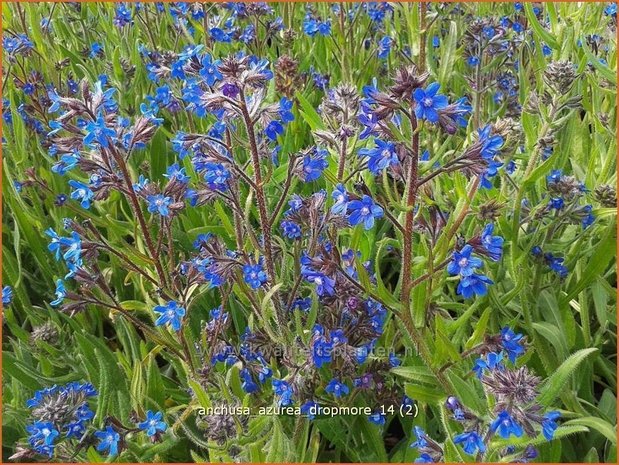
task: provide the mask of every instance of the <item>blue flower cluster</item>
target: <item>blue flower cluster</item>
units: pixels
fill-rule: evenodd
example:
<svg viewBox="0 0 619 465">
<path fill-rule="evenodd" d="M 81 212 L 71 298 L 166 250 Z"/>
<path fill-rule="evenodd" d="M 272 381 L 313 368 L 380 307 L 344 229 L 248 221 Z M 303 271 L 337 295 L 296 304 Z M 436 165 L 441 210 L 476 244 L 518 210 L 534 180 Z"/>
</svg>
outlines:
<svg viewBox="0 0 619 465">
<path fill-rule="evenodd" d="M 331 209 L 332 214 L 337 215 L 346 216 L 350 225 L 355 226 L 362 224 L 365 230 L 369 230 L 373 228 L 377 219 L 383 218 L 384 212 L 383 208 L 379 205 L 369 195 L 364 195 L 351 201 L 350 196 L 343 184 L 338 184 L 332 193 L 332 197 L 335 202 Z"/>
<path fill-rule="evenodd" d="M 61 441 L 72 440 L 81 441 L 94 415 L 88 404 L 88 399 L 97 395 L 97 391 L 92 384 L 75 382 L 62 386 L 55 386 L 36 391 L 33 397 L 26 404 L 34 421 L 25 428 L 29 435 L 28 441 L 33 451 L 52 459 L 56 448 Z"/>
<path fill-rule="evenodd" d="M 568 276 L 569 272 L 568 268 L 564 264 L 565 258 L 557 256 L 549 252 L 544 253 L 539 246 L 534 246 L 531 250 L 531 254 L 535 257 L 542 260 L 548 267 L 552 271 L 556 274 L 559 278 L 564 279 Z"/>
<path fill-rule="evenodd" d="M 53 253 L 57 261 L 63 259 L 70 272 L 63 278 L 66 279 L 73 278 L 83 266 L 82 255 L 82 241 L 80 235 L 75 231 L 70 231 L 70 236 L 66 237 L 59 236 L 53 228 L 48 228 L 44 233 L 52 239 L 48 246 L 48 250 Z M 60 305 L 63 301 L 67 294 L 63 279 L 56 280 L 56 299 L 50 304 L 56 306 Z"/>
<path fill-rule="evenodd" d="M 2 39 L 3 51 L 9 55 L 9 59 L 13 59 L 17 56 L 27 56 L 34 50 L 34 45 L 31 41 L 26 34 L 21 34 L 13 35 L 5 34 Z"/>
<path fill-rule="evenodd" d="M 452 261 L 448 265 L 447 270 L 450 275 L 456 275 L 461 278 L 457 288 L 457 293 L 467 299 L 476 296 L 484 296 L 487 292 L 487 284 L 494 284 L 491 279 L 484 275 L 477 272 L 477 269 L 481 267 L 483 263 L 481 259 L 472 255 L 474 250 L 470 244 L 466 244 L 460 251 L 453 251 Z"/>
<path fill-rule="evenodd" d="M 482 267 L 483 263 L 481 259 L 473 255 L 474 252 L 487 257 L 493 261 L 497 261 L 501 259 L 504 240 L 503 237 L 494 235 L 494 223 L 489 223 L 484 228 L 480 235 L 474 238 L 466 244 L 459 250 L 453 252 L 452 259 L 447 268 L 448 273 L 453 276 L 457 275 L 461 278 L 456 290 L 457 294 L 467 298 L 486 295 L 487 291 L 487 285 L 494 284 L 492 280 L 486 276 L 478 272 L 478 269 Z"/>
<path fill-rule="evenodd" d="M 447 398 L 446 408 L 452 412 L 453 418 L 465 427 L 465 431 L 454 438 L 454 442 L 461 445 L 465 452 L 472 455 L 485 453 L 491 436 L 495 434 L 506 440 L 512 437 L 520 438 L 526 433 L 529 437 L 536 437 L 538 433 L 534 426 L 539 426 L 546 440 L 551 441 L 558 426 L 556 422 L 560 417 L 560 413 L 552 410 L 544 415 L 539 414 L 541 407 L 536 403 L 537 389 L 540 379 L 530 373 L 527 367 L 516 368 L 517 359 L 526 352 L 524 335 L 515 333 L 510 327 L 504 327 L 499 335 L 489 338 L 478 350 L 486 353 L 477 359 L 473 368 L 487 393 L 495 399 L 494 410 L 495 418 L 489 423 L 487 434 L 482 434 L 478 418 L 454 397 Z M 511 364 L 509 368 L 504 361 L 505 355 Z M 531 455 L 531 451 L 527 450 L 524 455 Z"/>
<path fill-rule="evenodd" d="M 155 322 L 155 326 L 168 325 L 175 331 L 180 331 L 182 324 L 182 319 L 186 314 L 185 308 L 181 307 L 176 301 L 169 301 L 165 306 L 159 305 L 154 307 L 154 311 L 160 315 Z"/>
</svg>

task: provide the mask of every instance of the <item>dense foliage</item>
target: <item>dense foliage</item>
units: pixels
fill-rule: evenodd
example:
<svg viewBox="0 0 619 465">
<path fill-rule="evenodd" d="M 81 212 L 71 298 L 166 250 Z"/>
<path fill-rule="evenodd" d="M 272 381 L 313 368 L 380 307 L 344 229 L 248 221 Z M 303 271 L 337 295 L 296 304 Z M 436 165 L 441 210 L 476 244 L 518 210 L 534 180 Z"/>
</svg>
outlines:
<svg viewBox="0 0 619 465">
<path fill-rule="evenodd" d="M 15 461 L 304 462 L 616 461 L 616 8 L 615 4 L 333 3 L 102 3 L 3 4 L 3 213 L 2 232 L 3 314 L 3 457 Z"/>
</svg>

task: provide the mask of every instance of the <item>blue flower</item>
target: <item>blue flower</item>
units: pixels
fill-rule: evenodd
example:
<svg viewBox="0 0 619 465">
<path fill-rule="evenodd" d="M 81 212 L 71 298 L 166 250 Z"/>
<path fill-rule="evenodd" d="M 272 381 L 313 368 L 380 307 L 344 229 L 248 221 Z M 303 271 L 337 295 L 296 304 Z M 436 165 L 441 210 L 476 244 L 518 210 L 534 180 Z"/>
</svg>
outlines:
<svg viewBox="0 0 619 465">
<path fill-rule="evenodd" d="M 450 275 L 456 275 L 458 274 L 463 277 L 468 277 L 474 274 L 476 268 L 482 267 L 482 263 L 481 259 L 472 256 L 473 249 L 471 245 L 467 244 L 459 251 L 453 251 L 452 260 L 448 265 L 447 270 Z"/>
<path fill-rule="evenodd" d="M 318 31 L 318 21 L 314 18 L 308 15 L 305 19 L 303 23 L 303 30 L 305 34 L 311 37 L 313 37 Z"/>
<path fill-rule="evenodd" d="M 455 436 L 453 440 L 455 444 L 460 444 L 465 452 L 470 455 L 475 455 L 478 451 L 481 453 L 485 452 L 486 447 L 480 435 L 474 431 L 461 433 Z"/>
<path fill-rule="evenodd" d="M 457 287 L 457 294 L 462 296 L 466 299 L 476 296 L 483 296 L 487 294 L 487 285 L 495 283 L 485 275 L 475 274 L 462 278 Z"/>
<path fill-rule="evenodd" d="M 132 23 L 132 15 L 131 11 L 125 3 L 119 3 L 116 7 L 115 11 L 115 15 L 113 20 L 113 24 L 118 27 L 122 27 Z"/>
<path fill-rule="evenodd" d="M 548 204 L 549 209 L 561 210 L 564 206 L 564 202 L 563 198 L 559 197 L 555 198 L 551 198 Z"/>
<path fill-rule="evenodd" d="M 280 397 L 278 403 L 282 406 L 290 406 L 293 402 L 292 398 L 293 394 L 292 388 L 288 382 L 274 378 L 272 381 L 273 390 L 276 395 Z"/>
<path fill-rule="evenodd" d="M 67 263 L 71 262 L 77 264 L 79 264 L 81 260 L 81 239 L 78 233 L 74 231 L 71 233 L 71 237 L 60 237 L 50 228 L 45 231 L 48 236 L 52 237 L 52 240 L 48 247 L 50 251 L 55 253 L 56 259 L 59 260 L 61 256 L 62 248 L 65 249 L 62 257 Z"/>
<path fill-rule="evenodd" d="M 453 419 L 461 422 L 466 420 L 466 415 L 461 403 L 455 396 L 451 396 L 446 399 L 445 405 L 448 410 L 452 411 L 453 415 Z M 481 358 L 477 361 L 481 361 L 485 364 Z M 477 368 L 475 367 L 472 369 L 474 370 Z"/>
<path fill-rule="evenodd" d="M 265 129 L 265 134 L 269 139 L 273 141 L 277 140 L 278 135 L 283 134 L 284 128 L 281 122 L 277 120 L 274 120 L 269 123 Z"/>
<path fill-rule="evenodd" d="M 228 189 L 227 182 L 230 177 L 230 172 L 224 165 L 220 163 L 215 163 L 209 162 L 204 164 L 205 171 L 204 176 L 206 182 L 211 189 L 216 190 L 224 191 Z"/>
<path fill-rule="evenodd" d="M 375 141 L 376 147 L 371 149 L 365 148 L 359 150 L 359 155 L 361 156 L 368 157 L 368 168 L 374 175 L 379 174 L 386 168 L 399 164 L 399 160 L 397 155 L 395 143 L 390 142 L 377 139 Z"/>
<path fill-rule="evenodd" d="M 494 261 L 498 261 L 502 255 L 502 251 L 504 239 L 500 236 L 493 236 L 494 226 L 492 223 L 486 225 L 481 235 L 481 243 L 488 253 L 489 257 Z"/>
<path fill-rule="evenodd" d="M 95 141 L 103 148 L 109 148 L 109 139 L 116 136 L 115 130 L 106 126 L 105 120 L 101 115 L 96 120 L 88 123 L 84 128 L 87 133 L 83 139 L 83 143 L 90 148 L 96 148 Z"/>
<path fill-rule="evenodd" d="M 2 41 L 4 50 L 11 55 L 28 55 L 34 47 L 33 43 L 29 39 L 25 34 L 20 34 L 16 36 L 10 36 L 4 35 Z"/>
<path fill-rule="evenodd" d="M 488 370 L 503 369 L 504 367 L 502 363 L 503 356 L 503 352 L 495 353 L 491 352 L 487 354 L 487 361 L 480 357 L 476 361 L 473 370 L 477 375 L 478 379 L 482 377 L 484 373 L 484 370 Z"/>
<path fill-rule="evenodd" d="M 550 253 L 544 254 L 544 258 L 551 270 L 558 274 L 561 279 L 567 277 L 568 269 L 563 265 L 564 261 L 564 257 L 557 257 Z"/>
<path fill-rule="evenodd" d="M 502 137 L 498 135 L 491 135 L 491 126 L 487 124 L 484 128 L 478 129 L 478 135 L 481 146 L 480 152 L 482 156 L 486 161 L 490 161 L 496 156 L 497 156 L 500 150 L 503 145 L 504 141 Z"/>
<path fill-rule="evenodd" d="M 416 117 L 420 119 L 425 119 L 432 123 L 437 123 L 439 119 L 438 110 L 445 108 L 448 104 L 448 100 L 446 96 L 437 93 L 441 85 L 437 83 L 432 83 L 425 89 L 417 88 L 413 93 L 413 97 L 417 104 L 415 110 Z"/>
<path fill-rule="evenodd" d="M 329 382 L 325 388 L 325 392 L 332 394 L 338 398 L 347 395 L 350 391 L 349 387 L 345 384 L 340 382 L 338 379 L 334 378 Z"/>
<path fill-rule="evenodd" d="M 378 44 L 377 57 L 382 60 L 382 59 L 386 59 L 389 55 L 391 50 L 391 46 L 393 41 L 392 37 L 386 36 L 380 40 Z"/>
<path fill-rule="evenodd" d="M 378 119 L 376 115 L 368 105 L 362 102 L 361 110 L 363 111 L 359 114 L 358 119 L 361 124 L 364 128 L 362 132 L 359 136 L 361 140 L 365 139 L 374 133 L 374 131 L 378 123 Z"/>
<path fill-rule="evenodd" d="M 401 361 L 392 351 L 389 355 L 389 362 L 392 367 L 397 367 L 401 365 Z"/>
<path fill-rule="evenodd" d="M 320 178 L 324 170 L 328 167 L 328 163 L 326 159 L 327 151 L 323 149 L 314 148 L 310 153 L 306 154 L 303 158 L 302 174 L 301 175 L 302 180 L 306 182 L 310 182 Z"/>
<path fill-rule="evenodd" d="M 434 459 L 427 453 L 421 453 L 417 459 L 415 459 L 414 463 L 435 463 Z"/>
<path fill-rule="evenodd" d="M 166 174 L 162 175 L 167 178 L 171 181 L 175 180 L 183 184 L 187 184 L 190 178 L 185 172 L 185 168 L 181 168 L 179 164 L 175 163 L 167 168 Z"/>
<path fill-rule="evenodd" d="M 91 58 L 95 58 L 98 56 L 102 55 L 104 51 L 103 46 L 97 42 L 95 42 L 91 44 L 89 56 Z"/>
<path fill-rule="evenodd" d="M 313 420 L 315 417 L 315 412 L 317 412 L 319 407 L 319 404 L 313 400 L 309 400 L 300 407 L 300 411 L 302 415 L 306 415 L 309 420 Z"/>
<path fill-rule="evenodd" d="M 330 35 L 331 31 L 331 22 L 329 21 L 325 21 L 327 22 L 323 22 L 319 23 L 318 28 L 318 33 L 321 35 L 326 36 Z"/>
<path fill-rule="evenodd" d="M 175 332 L 181 330 L 181 319 L 185 316 L 186 312 L 185 308 L 178 306 L 178 303 L 174 301 L 170 301 L 164 306 L 159 305 L 154 308 L 154 312 L 159 313 L 160 315 L 155 322 L 155 326 L 160 326 L 165 324 L 169 324 Z"/>
<path fill-rule="evenodd" d="M 585 205 L 582 210 L 586 216 L 585 215 L 581 222 L 583 229 L 585 229 L 592 224 L 595 220 L 595 216 L 592 212 L 592 205 Z"/>
<path fill-rule="evenodd" d="M 243 266 L 244 281 L 254 290 L 259 288 L 263 284 L 267 281 L 267 276 L 263 269 L 262 264 L 256 264 L 254 265 L 248 264 Z"/>
<path fill-rule="evenodd" d="M 380 412 L 381 411 L 377 411 L 372 414 L 368 416 L 368 420 L 372 423 L 377 424 L 375 425 L 381 426 L 385 425 L 386 419 L 385 415 Z"/>
<path fill-rule="evenodd" d="M 80 421 L 88 421 L 94 418 L 95 414 L 89 407 L 87 403 L 83 403 L 75 412 L 75 417 Z"/>
<path fill-rule="evenodd" d="M 155 413 L 149 410 L 146 413 L 146 419 L 142 422 L 138 423 L 138 428 L 146 432 L 147 436 L 154 436 L 160 432 L 164 432 L 167 428 L 167 424 L 162 420 L 163 416 L 162 412 Z"/>
<path fill-rule="evenodd" d="M 203 78 L 207 85 L 212 86 L 214 85 L 216 81 L 224 79 L 218 68 L 222 61 L 218 60 L 212 61 L 211 55 L 205 54 L 202 58 L 201 63 L 202 67 L 200 70 L 200 74 Z"/>
<path fill-rule="evenodd" d="M 547 412 L 542 421 L 542 431 L 545 438 L 549 441 L 553 439 L 555 431 L 558 427 L 556 422 L 561 416 L 560 412 L 556 411 Z"/>
<path fill-rule="evenodd" d="M 259 371 L 258 374 L 259 381 L 262 383 L 266 382 L 266 380 L 272 377 L 272 370 L 267 364 L 266 366 L 266 362 L 262 362 L 262 366 Z"/>
<path fill-rule="evenodd" d="M 107 450 L 109 456 L 114 456 L 118 455 L 118 448 L 120 440 L 120 436 L 111 426 L 107 426 L 105 430 L 95 432 L 95 437 L 99 439 L 100 441 L 96 449 L 99 453 Z"/>
<path fill-rule="evenodd" d="M 281 122 L 285 124 L 294 120 L 294 115 L 292 112 L 293 102 L 285 97 L 282 97 L 280 101 L 279 108 L 279 113 Z"/>
<path fill-rule="evenodd" d="M 315 340 L 312 346 L 312 359 L 314 364 L 317 368 L 321 368 L 325 363 L 330 363 L 332 360 L 332 356 L 333 344 L 327 340 L 323 335 Z"/>
<path fill-rule="evenodd" d="M 57 306 L 61 304 L 66 296 L 66 291 L 63 280 L 59 278 L 56 282 L 56 292 L 55 290 L 56 299 L 49 304 L 52 306 Z"/>
<path fill-rule="evenodd" d="M 229 43 L 231 42 L 231 38 L 229 34 L 225 31 L 220 28 L 211 28 L 209 32 L 212 39 L 216 42 Z"/>
<path fill-rule="evenodd" d="M 75 151 L 70 153 L 63 154 L 58 162 L 52 166 L 51 171 L 57 174 L 62 175 L 71 170 L 76 166 L 80 159 L 79 152 Z"/>
<path fill-rule="evenodd" d="M 304 274 L 306 280 L 315 284 L 316 286 L 316 291 L 319 296 L 328 295 L 333 295 L 335 288 L 335 279 L 316 271 L 308 270 L 302 273 Z"/>
<path fill-rule="evenodd" d="M 348 203 L 348 194 L 344 186 L 341 183 L 337 185 L 332 194 L 332 197 L 335 202 L 333 206 L 331 207 L 331 211 L 333 214 L 340 215 L 346 214 Z"/>
<path fill-rule="evenodd" d="M 172 201 L 170 197 L 167 197 L 161 194 L 157 194 L 155 195 L 148 195 L 146 199 L 148 203 L 148 212 L 153 213 L 158 212 L 162 216 L 169 216 L 169 208 L 168 208 Z"/>
<path fill-rule="evenodd" d="M 282 230 L 284 236 L 290 239 L 296 239 L 300 238 L 302 234 L 300 226 L 296 223 L 292 221 L 288 220 L 282 221 L 280 226 Z"/>
<path fill-rule="evenodd" d="M 312 305 L 312 301 L 311 297 L 308 297 L 304 298 L 298 298 L 294 300 L 292 305 L 291 310 L 299 310 L 305 312 L 306 312 L 310 309 Z"/>
<path fill-rule="evenodd" d="M 523 434 L 523 429 L 512 417 L 507 411 L 503 410 L 498 415 L 496 419 L 491 423 L 490 427 L 490 431 L 494 433 L 498 432 L 501 437 L 507 440 L 512 434 L 516 437 L 521 437 Z"/>
<path fill-rule="evenodd" d="M 2 303 L 4 307 L 6 307 L 11 304 L 13 297 L 13 291 L 11 287 L 7 285 L 2 288 Z"/>
<path fill-rule="evenodd" d="M 253 380 L 251 374 L 247 368 L 243 368 L 239 374 L 242 381 L 241 386 L 244 391 L 248 393 L 253 393 L 258 391 L 259 387 Z"/>
<path fill-rule="evenodd" d="M 613 16 L 614 18 L 617 14 L 617 4 L 615 3 L 611 3 L 607 5 L 604 10 L 604 14 L 608 16 Z"/>
<path fill-rule="evenodd" d="M 424 430 L 420 427 L 418 426 L 414 426 L 413 432 L 414 432 L 416 439 L 416 441 L 411 444 L 410 447 L 413 448 L 423 448 L 427 446 L 428 446 L 427 435 Z"/>
<path fill-rule="evenodd" d="M 353 200 L 347 205 L 350 212 L 349 219 L 350 224 L 353 226 L 363 223 L 366 230 L 371 229 L 374 225 L 376 218 L 381 218 L 383 215 L 383 209 L 373 201 L 374 200 L 365 194 L 361 200 Z"/>
<path fill-rule="evenodd" d="M 86 427 L 83 421 L 76 421 L 68 424 L 64 428 L 66 432 L 65 434 L 67 438 L 73 438 L 80 439 L 83 435 L 86 430 Z"/>
<path fill-rule="evenodd" d="M 254 40 L 256 36 L 255 30 L 255 26 L 252 24 L 248 24 L 244 29 L 242 33 L 239 37 L 239 41 L 244 42 L 242 43 L 248 44 Z"/>
<path fill-rule="evenodd" d="M 75 200 L 81 200 L 80 204 L 83 208 L 88 209 L 94 196 L 93 191 L 85 184 L 75 180 L 70 180 L 69 185 L 74 188 L 71 194 L 71 198 Z"/>
<path fill-rule="evenodd" d="M 38 421 L 26 427 L 27 432 L 30 434 L 29 441 L 31 445 L 40 445 L 51 446 L 56 438 L 59 436 L 59 433 L 51 422 L 46 422 Z"/>
<path fill-rule="evenodd" d="M 516 334 L 512 329 L 508 327 L 504 327 L 501 331 L 501 341 L 503 348 L 507 353 L 509 358 L 512 363 L 515 363 L 516 359 L 526 351 L 522 340 L 525 337 L 521 334 Z"/>
<path fill-rule="evenodd" d="M 324 91 L 328 87 L 330 79 L 330 75 L 324 75 L 315 70 L 313 66 L 311 66 L 310 71 L 314 85 L 317 88 Z"/>
<path fill-rule="evenodd" d="M 138 192 L 142 190 L 148 185 L 149 181 L 148 179 L 144 177 L 145 176 L 141 174 L 138 179 L 138 182 L 133 184 L 133 187 L 134 191 Z"/>
</svg>

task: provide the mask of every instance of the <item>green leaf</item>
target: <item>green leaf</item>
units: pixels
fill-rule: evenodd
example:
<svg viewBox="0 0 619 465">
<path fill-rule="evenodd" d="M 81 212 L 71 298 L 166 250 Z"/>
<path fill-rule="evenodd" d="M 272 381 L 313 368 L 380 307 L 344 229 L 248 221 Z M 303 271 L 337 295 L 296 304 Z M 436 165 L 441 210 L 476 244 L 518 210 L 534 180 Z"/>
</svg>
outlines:
<svg viewBox="0 0 619 465">
<path fill-rule="evenodd" d="M 425 366 L 408 366 L 404 367 L 395 367 L 391 369 L 391 372 L 408 380 L 415 381 L 420 383 L 429 384 L 433 385 L 437 383 L 436 377 L 433 374 L 430 369 Z"/>
<path fill-rule="evenodd" d="M 617 80 L 616 71 L 611 70 L 608 66 L 602 63 L 599 58 L 592 53 L 585 41 L 584 40 L 582 44 L 582 48 L 587 58 L 589 63 L 599 71 L 602 76 L 613 84 L 617 86 Z"/>
<path fill-rule="evenodd" d="M 430 404 L 438 404 L 444 400 L 448 396 L 439 389 L 440 388 L 407 383 L 405 385 L 405 389 L 406 395 L 417 401 Z"/>
<path fill-rule="evenodd" d="M 445 39 L 441 45 L 442 52 L 440 60 L 440 64 L 438 72 L 438 81 L 443 87 L 445 89 L 448 83 L 450 75 L 452 75 L 454 70 L 454 65 L 456 54 L 457 43 L 458 39 L 457 24 L 455 21 L 450 21 L 449 26 L 449 32 L 445 37 Z"/>
<path fill-rule="evenodd" d="M 157 182 L 166 171 L 168 164 L 168 158 L 166 141 L 167 139 L 165 133 L 161 130 L 157 130 L 151 141 L 148 160 L 150 164 L 150 171 L 151 181 Z"/>
<path fill-rule="evenodd" d="M 556 50 L 560 48 L 554 36 L 543 27 L 538 20 L 533 10 L 533 7 L 531 3 L 524 3 L 525 13 L 526 17 L 534 32 L 547 44 L 552 48 Z"/>
<path fill-rule="evenodd" d="M 538 402 L 544 406 L 549 407 L 556 397 L 560 395 L 561 391 L 565 389 L 565 385 L 572 374 L 587 357 L 598 351 L 596 348 L 589 348 L 580 350 L 573 354 L 561 364 L 557 370 L 547 379 L 540 391 Z"/>
<path fill-rule="evenodd" d="M 567 421 L 568 422 L 563 423 L 563 426 L 577 425 L 585 426 L 593 429 L 599 432 L 603 435 L 615 446 L 617 445 L 617 436 L 616 425 L 614 426 L 607 422 L 599 418 L 595 417 L 588 416 Z"/>
<path fill-rule="evenodd" d="M 295 96 L 301 107 L 301 113 L 304 119 L 309 125 L 312 131 L 319 129 L 323 129 L 323 125 L 322 120 L 320 116 L 317 112 L 314 107 L 300 92 L 296 92 Z"/>
</svg>

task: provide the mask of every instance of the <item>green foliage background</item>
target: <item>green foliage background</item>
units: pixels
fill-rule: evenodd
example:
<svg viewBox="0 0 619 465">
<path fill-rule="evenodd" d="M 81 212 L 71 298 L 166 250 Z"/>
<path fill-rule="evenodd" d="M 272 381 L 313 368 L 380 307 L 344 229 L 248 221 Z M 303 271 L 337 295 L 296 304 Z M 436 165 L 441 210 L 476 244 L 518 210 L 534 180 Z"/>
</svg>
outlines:
<svg viewBox="0 0 619 465">
<path fill-rule="evenodd" d="M 100 425 L 108 414 L 127 421 L 131 410 L 164 409 L 176 432 L 159 445 L 131 443 L 131 459 L 145 461 L 230 460 L 226 453 L 203 439 L 187 420 L 196 404 L 210 406 L 212 394 L 184 376 L 186 369 L 163 353 L 161 345 L 143 339 L 125 320 L 95 307 L 73 319 L 49 307 L 55 280 L 66 272 L 48 251 L 44 229 L 61 225 L 63 217 L 90 219 L 111 242 L 123 243 L 137 231 L 128 205 L 118 194 L 86 211 L 70 200 L 64 207 L 54 207 L 54 195 L 17 192 L 13 181 L 25 179 L 27 169 L 34 169 L 55 193 L 67 192 L 67 180 L 50 172 L 53 160 L 32 132 L 26 128 L 15 108 L 25 99 L 9 78 L 2 90 L 10 105 L 14 125 L 4 128 L 3 160 L 2 283 L 14 286 L 15 300 L 3 313 L 3 457 L 11 455 L 16 441 L 25 436 L 26 401 L 36 389 L 75 380 L 90 380 L 100 391 L 95 421 Z M 532 344 L 526 363 L 541 376 L 548 376 L 542 395 L 545 406 L 560 406 L 566 420 L 558 432 L 560 440 L 540 445 L 541 461 L 616 461 L 616 209 L 594 206 L 596 223 L 586 234 L 576 226 L 547 245 L 550 251 L 565 255 L 570 274 L 563 283 L 530 260 L 529 250 L 547 234 L 543 227 L 530 237 L 518 232 L 507 213 L 517 209 L 512 186 L 504 181 L 499 188 L 477 194 L 472 209 L 493 198 L 507 206 L 497 225 L 507 244 L 506 256 L 491 274 L 495 282 L 486 298 L 463 303 L 437 283 L 432 291 L 420 285 L 414 292 L 414 320 L 421 326 L 436 367 L 460 360 L 460 353 L 504 325 L 518 326 Z M 611 43 L 606 65 L 599 62 L 585 43 L 579 48 L 577 41 L 590 33 L 611 37 L 602 4 L 547 3 L 550 29 L 542 28 L 527 4 L 526 12 L 535 46 L 526 43 L 520 51 L 527 64 L 519 68 L 520 100 L 523 104 L 533 90 L 541 92 L 546 61 L 539 49 L 544 42 L 552 48 L 552 59 L 574 61 L 581 76 L 571 93 L 582 96 L 583 112 L 572 112 L 558 133 L 554 154 L 527 176 L 513 179 L 531 201 L 542 201 L 545 191 L 545 176 L 554 168 L 576 175 L 591 190 L 601 184 L 616 185 L 616 42 Z M 112 27 L 113 4 L 82 4 L 80 14 L 69 14 L 67 4 L 2 4 L 3 28 L 20 33 L 26 27 L 37 52 L 23 65 L 42 74 L 45 83 L 66 79 L 66 71 L 59 73 L 53 65 L 67 58 L 74 78 L 96 81 L 98 74 L 107 73 L 122 111 L 132 115 L 153 89 L 138 52 L 138 44 L 178 51 L 183 44 L 204 42 L 203 26 L 196 21 L 194 36 L 178 36 L 167 13 L 123 29 Z M 409 448 L 411 423 L 405 424 L 407 437 L 387 452 L 381 433 L 364 419 L 317 421 L 315 427 L 286 418 L 265 417 L 253 419 L 243 443 L 254 461 L 412 461 L 416 453 Z M 394 51 L 385 65 L 360 43 L 370 25 L 367 17 L 360 20 L 348 41 L 334 23 L 332 38 L 308 38 L 302 34 L 303 5 L 279 4 L 273 6 L 298 34 L 288 50 L 281 43 L 256 45 L 251 51 L 274 62 L 284 51 L 299 60 L 303 72 L 312 66 L 331 77 L 332 84 L 347 80 L 360 88 L 377 76 L 379 83 L 404 60 Z M 460 45 L 467 23 L 447 18 L 431 23 L 427 41 L 443 27 L 449 32 L 437 50 L 426 44 L 431 75 L 452 98 L 471 93 Z M 406 381 L 406 393 L 420 403 L 421 416 L 414 421 L 431 432 L 452 430 L 440 405 L 447 393 L 441 391 L 432 372 L 413 356 L 394 371 Z M 134 168 L 147 161 L 151 179 L 157 180 L 176 159 L 169 141 L 176 131 L 192 124 L 197 132 L 207 129 L 208 122 L 181 114 L 163 125 L 148 148 L 133 161 Z M 186 210 L 174 232 L 174 241 L 188 251 L 196 234 L 207 232 L 233 237 L 233 229 L 223 205 Z M 323 94 L 308 84 L 297 93 L 296 119 L 287 130 L 283 141 L 284 153 L 312 145 L 311 131 L 322 126 L 316 108 Z M 123 307 L 146 315 L 155 304 L 143 280 L 111 257 L 102 270 L 119 294 Z M 379 229 L 366 233 L 358 228 L 342 232 L 363 255 L 381 264 L 384 283 L 400 264 L 385 252 L 399 243 Z M 419 53 L 419 15 L 416 3 L 395 5 L 394 21 L 385 27 L 400 46 L 409 45 L 415 58 Z M 452 203 L 454 218 L 465 206 L 467 180 L 459 175 L 441 181 L 433 195 Z M 521 122 L 525 137 L 525 153 L 517 156 L 518 166 L 524 166 L 544 130 L 542 118 L 524 112 Z M 466 379 L 468 363 L 450 374 L 462 400 L 470 406 L 485 404 L 479 388 Z M 30 341 L 30 329 L 51 320 L 61 331 L 58 345 Z M 512 4 L 461 4 L 464 9 L 478 16 L 512 14 Z M 241 395 L 236 373 L 221 373 L 223 388 L 226 396 Z M 80 53 L 95 41 L 104 45 L 105 57 L 93 61 Z M 197 303 L 203 315 L 218 304 L 214 295 L 204 294 Z M 492 121 L 502 110 L 488 98 L 481 121 Z M 429 301 L 452 316 L 425 321 Z M 394 288 L 379 284 L 376 292 L 386 301 L 397 305 Z M 471 214 L 459 231 L 466 237 L 480 222 Z M 238 45 L 214 44 L 213 56 L 224 56 Z M 138 248 L 126 247 L 135 264 L 147 265 Z M 244 321 L 241 299 L 230 308 L 236 321 Z M 446 449 L 452 461 L 469 460 L 452 445 Z M 415 271 L 421 275 L 428 265 L 423 252 L 415 263 Z M 41 29 L 40 20 L 52 14 L 52 32 Z M 393 320 L 384 337 L 401 337 Z M 122 70 L 125 60 L 136 67 L 132 79 Z M 435 143 L 436 153 L 445 153 L 451 141 L 447 137 L 445 144 Z M 95 462 L 103 460 L 91 447 L 85 459 Z M 325 183 L 334 178 L 336 163 L 330 163 Z M 317 4 L 318 11 L 328 17 L 329 4 Z M 454 245 L 445 243 L 439 253 L 446 257 Z M 283 179 L 286 169 L 275 170 L 274 180 Z M 192 387 L 198 400 L 188 398 L 185 388 Z M 160 369 L 160 357 L 166 357 L 166 370 Z M 5 74 L 11 68 L 3 57 Z M 158 337 L 172 337 L 163 330 Z"/>
</svg>

